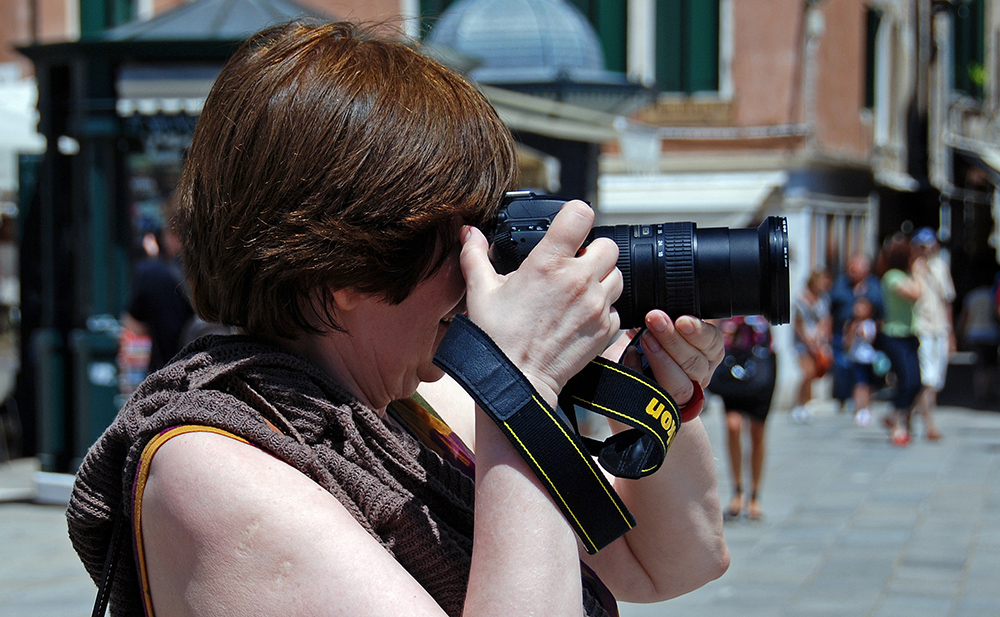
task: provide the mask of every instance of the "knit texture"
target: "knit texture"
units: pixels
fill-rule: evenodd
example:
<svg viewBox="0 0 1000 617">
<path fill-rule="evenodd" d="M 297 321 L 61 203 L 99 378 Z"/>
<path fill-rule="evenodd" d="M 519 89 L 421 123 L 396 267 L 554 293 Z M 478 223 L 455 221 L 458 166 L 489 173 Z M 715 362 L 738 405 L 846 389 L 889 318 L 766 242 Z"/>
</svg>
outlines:
<svg viewBox="0 0 1000 617">
<path fill-rule="evenodd" d="M 307 475 L 337 498 L 354 517 L 429 593 L 450 616 L 462 615 L 472 551 L 474 482 L 410 436 L 389 428 L 373 410 L 367 408 L 306 359 L 241 336 L 208 336 L 193 342 L 169 365 L 147 378 L 86 456 L 77 475 L 67 512 L 70 540 L 92 578 L 99 584 L 117 512 L 121 511 L 130 530 L 135 476 L 143 448 L 152 437 L 170 427 L 190 424 L 217 427 L 244 438 Z M 112 584 L 110 607 L 112 617 L 144 615 L 134 552 L 125 546 Z M 608 615 L 585 586 L 584 605 L 588 615 Z"/>
</svg>

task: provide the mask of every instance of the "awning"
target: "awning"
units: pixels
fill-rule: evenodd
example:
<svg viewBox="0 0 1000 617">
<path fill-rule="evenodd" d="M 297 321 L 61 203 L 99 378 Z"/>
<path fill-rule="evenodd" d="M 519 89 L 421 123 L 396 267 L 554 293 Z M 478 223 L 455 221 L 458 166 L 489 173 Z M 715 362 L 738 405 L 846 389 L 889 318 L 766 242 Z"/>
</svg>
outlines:
<svg viewBox="0 0 1000 617">
<path fill-rule="evenodd" d="M 665 174 L 601 174 L 598 184 L 598 216 L 600 224 L 624 224 L 647 223 L 683 220 L 696 222 L 700 227 L 744 227 L 760 217 L 761 210 L 772 193 L 784 186 L 788 179 L 788 173 L 784 171 L 749 171 L 745 172 L 689 172 Z"/>
<path fill-rule="evenodd" d="M 116 108 L 120 116 L 127 117 L 137 114 L 148 115 L 185 113 L 189 115 L 200 115 L 204 101 L 221 69 L 220 65 L 209 64 L 199 65 L 126 65 L 120 70 L 116 86 L 118 97 Z"/>
<path fill-rule="evenodd" d="M 529 95 L 491 86 L 480 85 L 481 89 L 497 110 L 501 118 L 512 131 L 524 131 L 549 137 L 583 142 L 602 143 L 617 140 L 618 132 L 615 127 L 620 116 L 584 107 L 572 105 L 541 97 Z"/>
<path fill-rule="evenodd" d="M 587 108 L 489 86 L 480 87 L 497 110 L 501 118 L 512 131 L 523 131 L 555 138 L 595 143 L 602 143 L 616 140 L 622 132 L 630 131 L 631 123 L 618 116 Z M 149 66 L 129 65 L 121 70 L 117 84 L 118 96 L 116 107 L 120 116 L 186 113 L 192 115 L 198 115 L 221 66 Z"/>
</svg>

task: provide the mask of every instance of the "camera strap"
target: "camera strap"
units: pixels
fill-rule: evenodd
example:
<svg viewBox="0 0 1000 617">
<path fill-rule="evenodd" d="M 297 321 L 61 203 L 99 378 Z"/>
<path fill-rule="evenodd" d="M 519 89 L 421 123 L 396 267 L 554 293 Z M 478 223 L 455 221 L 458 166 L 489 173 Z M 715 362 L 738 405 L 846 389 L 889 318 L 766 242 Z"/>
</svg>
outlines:
<svg viewBox="0 0 1000 617">
<path fill-rule="evenodd" d="M 592 457 L 596 455 L 602 466 L 612 474 L 630 478 L 642 477 L 658 469 L 680 424 L 679 412 L 672 398 L 652 380 L 619 364 L 596 358 L 567 384 L 560 397 L 561 406 L 570 412 L 564 416 L 549 406 L 489 336 L 464 315 L 456 315 L 434 358 L 434 363 L 455 378 L 502 431 L 545 487 L 590 554 L 596 553 L 636 525 L 636 521 Z M 634 428 L 612 436 L 603 443 L 581 437 L 576 427 L 575 405 L 620 421 Z"/>
<path fill-rule="evenodd" d="M 673 398 L 650 377 L 617 363 L 601 358 L 595 358 L 570 380 L 560 394 L 559 403 L 579 435 L 575 410 L 577 406 L 607 417 L 634 428 L 619 432 L 602 441 L 580 436 L 581 440 L 603 468 L 614 476 L 635 479 L 641 478 L 658 470 L 681 423 L 680 412 Z"/>
</svg>

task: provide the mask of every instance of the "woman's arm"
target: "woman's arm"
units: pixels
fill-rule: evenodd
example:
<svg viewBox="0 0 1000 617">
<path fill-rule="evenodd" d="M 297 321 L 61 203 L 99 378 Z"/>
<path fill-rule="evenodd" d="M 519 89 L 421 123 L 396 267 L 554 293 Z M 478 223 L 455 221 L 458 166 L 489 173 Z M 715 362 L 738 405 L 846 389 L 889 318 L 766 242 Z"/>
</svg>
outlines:
<svg viewBox="0 0 1000 617">
<path fill-rule="evenodd" d="M 143 499 L 141 525 L 152 598 L 156 617 L 256 615 L 399 615 L 402 606 L 408 615 L 444 616 L 439 606 L 378 542 L 371 537 L 336 498 L 299 471 L 255 447 L 213 433 L 199 432 L 176 436 L 160 447 L 153 460 Z"/>
<path fill-rule="evenodd" d="M 729 566 L 729 551 L 724 539 L 714 458 L 705 428 L 699 418 L 682 425 L 671 446 L 660 470 L 640 480 L 615 479 L 615 488 L 637 519 L 638 526 L 595 555 L 584 557 L 620 600 L 635 602 L 651 602 L 664 600 L 689 592 L 722 575 Z M 683 406 L 694 392 L 692 380 L 706 386 L 724 354 L 721 332 L 714 326 L 687 315 L 674 322 L 662 311 L 652 311 L 647 318 L 647 330 L 642 341 L 643 350 L 657 380 Z"/>
<path fill-rule="evenodd" d="M 558 394 L 568 380 L 602 351 L 619 328 L 618 314 L 610 307 L 622 290 L 622 274 L 616 269 L 617 247 L 608 239 L 597 239 L 583 250 L 579 249 L 593 226 L 593 211 L 579 200 L 565 204 L 538 245 L 516 271 L 501 277 L 489 262 L 487 241 L 480 231 L 469 228 L 463 236 L 462 269 L 466 279 L 468 316 L 491 337 L 551 407 L 556 405 Z M 465 614 L 546 615 L 580 615 L 582 593 L 577 538 L 550 496 L 504 435 L 482 411 L 476 410 L 476 497 L 475 540 Z"/>
<path fill-rule="evenodd" d="M 849 349 L 853 343 L 858 323 L 856 320 L 852 319 L 844 323 L 843 342 L 843 346 L 845 349 Z"/>
<path fill-rule="evenodd" d="M 198 432 L 174 437 L 161 447 L 153 460 L 142 506 L 142 532 L 156 617 L 253 615 L 444 616 L 444 612 L 419 584 L 359 523 L 334 496 L 297 470 L 257 448 L 217 434 Z M 502 436 L 487 435 L 479 437 L 475 546 L 464 615 L 529 614 L 579 616 L 582 595 L 576 539 L 547 494 Z M 489 419 L 479 422 L 481 432 L 495 432 Z"/>
<path fill-rule="evenodd" d="M 560 265 L 583 238 L 560 239 L 564 226 L 553 225 L 543 242 L 552 239 L 559 250 L 540 244 L 518 271 L 499 279 L 486 260 L 486 242 L 477 232 L 467 238 L 462 267 L 467 276 L 469 316 L 487 331 L 551 404 L 564 383 L 600 351 L 592 344 L 618 330 L 616 318 L 610 325 L 598 316 L 607 313 L 609 305 L 593 304 L 578 292 L 596 285 L 616 288 L 605 295 L 604 302 L 616 300 L 621 276 L 614 268 L 615 249 L 596 242 L 570 261 L 593 260 L 603 265 L 591 266 L 590 282 L 574 281 Z M 642 481 L 616 481 L 616 487 L 639 520 L 639 526 L 594 556 L 585 558 L 623 600 L 652 601 L 679 595 L 721 575 L 728 565 L 729 554 L 722 535 L 721 507 L 718 500 L 714 460 L 703 425 L 698 419 L 681 428 L 667 457 L 665 468 Z M 724 354 L 721 332 L 713 326 L 692 317 L 680 318 L 677 329 L 663 311 L 652 311 L 648 317 L 650 329 L 642 343 L 657 379 L 681 405 L 693 395 L 692 379 L 705 386 Z M 477 472 L 489 475 L 482 437 L 496 432 L 488 418 L 477 421 Z M 589 232 L 589 210 L 571 206 L 559 216 L 576 221 L 577 232 Z M 517 465 L 526 478 L 532 476 L 502 437 L 492 435 L 491 442 L 512 457 L 503 466 Z M 480 537 L 481 508 L 490 508 L 477 500 L 477 543 Z M 519 525 L 531 530 L 531 517 L 518 517 Z M 474 254 L 479 260 L 474 268 L 464 261 Z M 498 520 L 516 513 L 497 510 Z M 540 491 L 534 498 L 549 502 L 548 496 Z M 493 533 L 499 526 L 490 524 L 483 531 Z M 531 549 L 525 545 L 510 555 Z M 553 506 L 547 513 L 561 516 Z M 564 303 L 553 307 L 554 299 Z"/>
</svg>

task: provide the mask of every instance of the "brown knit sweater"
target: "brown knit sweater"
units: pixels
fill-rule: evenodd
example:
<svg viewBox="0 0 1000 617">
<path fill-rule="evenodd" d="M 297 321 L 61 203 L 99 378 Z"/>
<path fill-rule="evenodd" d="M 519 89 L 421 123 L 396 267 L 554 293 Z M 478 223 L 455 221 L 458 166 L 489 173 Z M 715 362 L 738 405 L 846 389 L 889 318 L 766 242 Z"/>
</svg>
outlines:
<svg viewBox="0 0 1000 617">
<path fill-rule="evenodd" d="M 141 454 L 147 442 L 162 430 L 178 425 L 193 424 L 217 427 L 241 436 L 306 474 L 336 497 L 368 532 L 429 592 L 450 616 L 462 614 L 472 550 L 474 484 L 468 477 L 407 435 L 391 430 L 372 409 L 365 407 L 307 360 L 241 336 L 209 336 L 194 342 L 174 362 L 147 379 L 87 455 L 78 473 L 67 513 L 70 539 L 91 576 L 99 582 L 117 511 L 122 512 L 127 524 L 131 521 L 133 483 Z M 111 590 L 112 617 L 144 615 L 134 553 L 125 547 Z M 583 600 L 587 614 L 606 615 L 588 589 Z"/>
</svg>

